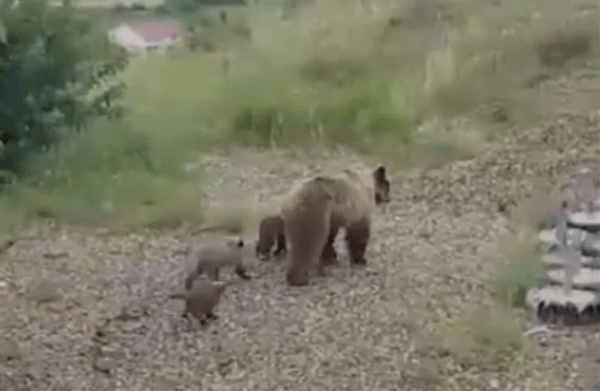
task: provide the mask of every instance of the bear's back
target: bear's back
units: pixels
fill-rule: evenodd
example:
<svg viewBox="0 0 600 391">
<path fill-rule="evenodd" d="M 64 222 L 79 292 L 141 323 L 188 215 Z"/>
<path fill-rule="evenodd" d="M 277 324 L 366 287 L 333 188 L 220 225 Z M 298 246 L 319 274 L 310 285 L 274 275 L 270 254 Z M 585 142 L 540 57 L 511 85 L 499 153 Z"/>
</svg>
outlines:
<svg viewBox="0 0 600 391">
<path fill-rule="evenodd" d="M 299 182 L 294 185 L 280 204 L 280 215 L 284 217 L 304 210 L 312 198 L 317 197 L 322 190 L 323 185 L 333 197 L 332 216 L 335 225 L 347 225 L 364 218 L 369 218 L 375 206 L 373 177 L 371 173 L 346 169 L 341 174 L 334 176 L 320 176 Z"/>
<path fill-rule="evenodd" d="M 359 173 L 349 170 L 344 170 L 343 174 L 334 179 L 335 187 L 334 185 L 335 201 L 333 209 L 334 219 L 341 225 L 346 225 L 364 218 L 369 218 L 374 208 L 374 186 L 370 183 L 368 174 Z"/>
</svg>

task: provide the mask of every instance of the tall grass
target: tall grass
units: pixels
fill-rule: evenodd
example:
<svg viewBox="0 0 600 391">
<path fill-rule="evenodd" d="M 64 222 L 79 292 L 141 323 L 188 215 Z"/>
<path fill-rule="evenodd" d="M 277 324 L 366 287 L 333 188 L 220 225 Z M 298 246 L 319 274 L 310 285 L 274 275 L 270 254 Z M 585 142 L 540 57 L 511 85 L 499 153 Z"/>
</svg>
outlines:
<svg viewBox="0 0 600 391">
<path fill-rule="evenodd" d="M 103 121 L 97 123 L 90 131 L 70 135 L 49 150 L 28 161 L 29 171 L 40 173 L 15 182 L 6 188 L 0 206 L 4 221 L 16 221 L 38 217 L 51 218 L 74 222 L 129 226 L 171 227 L 180 225 L 184 221 L 198 221 L 202 218 L 199 189 L 187 182 L 181 167 L 182 160 L 166 153 L 164 147 L 147 138 L 128 129 L 127 123 L 116 121 Z"/>
<path fill-rule="evenodd" d="M 526 296 L 528 291 L 533 288 L 538 287 L 544 276 L 544 272 L 542 258 L 543 253 L 536 244 L 537 237 L 534 232 L 528 231 L 522 237 L 512 234 L 501 238 L 499 246 L 501 256 L 498 261 L 496 270 L 491 279 L 492 285 L 492 291 L 496 298 L 502 303 L 509 306 L 520 307 L 524 307 L 526 303 Z"/>
<path fill-rule="evenodd" d="M 496 373 L 519 371 L 521 364 L 526 358 L 529 351 L 527 341 L 523 339 L 519 324 L 515 320 L 516 314 L 506 307 L 496 306 L 486 306 L 480 305 L 471 309 L 449 324 L 443 330 L 442 345 L 452 356 L 456 363 L 466 370 L 477 368 Z"/>
<path fill-rule="evenodd" d="M 394 74 L 385 71 L 377 73 L 359 69 L 356 75 L 347 70 L 348 65 L 316 60 L 309 64 L 278 66 L 271 64 L 258 64 L 250 59 L 240 61 L 234 60 L 226 79 L 216 56 L 190 55 L 178 60 L 160 59 L 143 65 L 136 76 L 142 83 L 133 82 L 129 96 L 133 113 L 133 125 L 138 132 L 151 133 L 151 137 L 181 139 L 183 144 L 209 147 L 235 142 L 266 147 L 273 146 L 306 145 L 316 142 L 344 144 L 363 149 L 375 146 L 381 138 L 392 137 L 400 143 L 410 142 L 409 128 L 412 115 L 406 88 L 418 84 L 418 75 Z M 340 79 L 334 87 L 328 83 L 339 74 Z"/>
<path fill-rule="evenodd" d="M 287 12 L 283 21 L 272 8 L 244 7 L 229 11 L 226 24 L 205 10 L 181 18 L 186 27 L 200 34 L 214 52 L 200 53 L 181 50 L 175 55 L 137 61 L 123 76 L 129 87 L 125 97 L 131 113 L 126 121 L 99 123 L 86 133 L 71 135 L 30 162 L 37 175 L 22 179 L 9 187 L 0 204 L 0 214 L 17 221 L 29 215 L 50 216 L 73 220 L 161 226 L 202 219 L 197 178 L 187 178 L 182 166 L 203 151 L 224 148 L 234 143 L 262 148 L 343 144 L 361 152 L 382 156 L 397 164 L 416 163 L 437 164 L 473 156 L 487 140 L 482 131 L 462 129 L 442 132 L 436 127 L 415 132 L 415 124 L 436 115 L 463 113 L 483 104 L 502 102 L 502 110 L 494 118 L 514 122 L 513 108 L 534 112 L 531 107 L 520 104 L 525 89 L 535 99 L 535 87 L 522 87 L 544 73 L 557 74 L 574 58 L 590 54 L 597 48 L 597 2 L 546 0 L 480 2 L 472 0 L 403 2 L 387 1 L 314 0 Z"/>
<path fill-rule="evenodd" d="M 246 9 L 244 14 L 230 17 L 238 25 L 247 25 L 251 32 L 251 40 L 244 42 L 222 39 L 214 45 L 223 49 L 217 53 L 187 53 L 175 58 L 159 58 L 144 63 L 130 82 L 130 97 L 134 128 L 139 131 L 166 134 L 165 129 L 192 144 L 205 147 L 224 146 L 233 142 L 262 147 L 323 144 L 345 144 L 363 152 L 371 152 L 383 149 L 401 156 L 412 142 L 411 129 L 415 118 L 417 98 L 423 82 L 423 69 L 416 67 L 402 69 L 386 60 L 379 52 L 379 39 L 385 28 L 384 17 L 368 13 L 356 14 L 356 4 L 338 0 L 301 7 L 286 20 L 279 20 L 276 13 L 262 9 Z M 223 58 L 228 58 L 230 66 L 225 74 L 222 64 Z M 214 31 L 226 29 L 221 25 Z"/>
<path fill-rule="evenodd" d="M 315 0 L 286 13 L 286 19 L 281 21 L 271 7 L 250 7 L 230 14 L 231 26 L 247 26 L 252 36 L 247 40 L 231 40 L 226 26 L 217 21 L 206 23 L 209 13 L 199 11 L 203 37 L 216 41 L 210 45 L 219 49 L 217 53 L 183 54 L 177 59 L 158 59 L 144 63 L 132 82 L 131 105 L 134 110 L 134 126 L 146 132 L 161 132 L 165 129 L 177 129 L 178 137 L 203 147 L 222 146 L 235 142 L 263 147 L 341 143 L 363 152 L 392 155 L 403 162 L 413 162 L 423 155 L 449 155 L 434 161 L 470 157 L 483 142 L 470 134 L 467 146 L 463 135 L 415 134 L 413 124 L 432 115 L 464 113 L 482 104 L 495 105 L 492 121 L 515 121 L 517 112 L 536 112 L 535 93 L 522 86 L 553 66 L 544 62 L 544 49 L 557 34 L 563 38 L 557 50 L 572 47 L 570 36 L 591 36 L 595 31 L 593 17 L 580 11 L 591 6 L 587 0 L 570 3 L 530 1 L 523 3 L 508 0 L 491 4 L 467 0 L 446 2 L 443 6 L 434 1 L 397 3 L 383 0 L 366 3 L 342 0 Z M 564 54 L 569 58 L 587 54 L 588 49 L 576 53 L 567 49 Z M 222 64 L 224 58 L 229 58 L 230 70 L 225 74 Z M 434 147 L 434 152 L 414 153 Z"/>
<path fill-rule="evenodd" d="M 571 65 L 578 58 L 597 54 L 598 40 L 598 2 L 586 0 L 567 2 L 557 0 L 545 1 L 535 0 L 523 1 L 505 0 L 489 3 L 466 0 L 453 2 L 444 8 L 443 14 L 451 22 L 444 36 L 444 45 L 427 54 L 426 65 L 427 80 L 425 85 L 429 98 L 427 111 L 437 111 L 452 115 L 465 112 L 484 103 L 499 103 L 503 114 L 495 118 L 525 124 L 538 119 L 540 111 L 537 80 L 556 77 L 568 73 Z"/>
</svg>

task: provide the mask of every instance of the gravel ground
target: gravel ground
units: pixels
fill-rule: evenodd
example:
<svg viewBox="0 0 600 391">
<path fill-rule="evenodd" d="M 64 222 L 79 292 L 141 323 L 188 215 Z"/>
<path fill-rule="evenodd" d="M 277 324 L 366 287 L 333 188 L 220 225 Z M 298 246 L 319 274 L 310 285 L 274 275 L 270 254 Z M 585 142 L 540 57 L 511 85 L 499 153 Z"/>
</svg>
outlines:
<svg viewBox="0 0 600 391">
<path fill-rule="evenodd" d="M 367 268 L 351 267 L 345 257 L 323 277 L 314 277 L 308 287 L 292 289 L 285 284 L 283 260 L 255 265 L 253 281 L 239 281 L 228 287 L 216 311 L 220 318 L 203 329 L 196 323 L 190 330 L 180 316 L 182 302 L 166 300 L 167 295 L 182 288 L 186 250 L 190 239 L 182 232 L 115 235 L 102 230 L 47 224 L 32 239 L 20 241 L 1 255 L 0 270 L 3 339 L 0 343 L 0 390 L 9 390 L 249 390 L 558 390 L 597 390 L 600 365 L 600 330 L 593 328 L 555 330 L 527 335 L 524 347 L 513 352 L 502 351 L 502 338 L 513 338 L 502 330 L 476 345 L 448 340 L 444 333 L 460 315 L 472 313 L 478 326 L 497 325 L 493 302 L 486 279 L 496 266 L 492 261 L 500 238 L 515 229 L 515 215 L 526 197 L 534 194 L 536 182 L 558 185 L 580 164 L 600 169 L 600 112 L 559 114 L 527 132 L 508 132 L 505 141 L 474 159 L 440 168 L 397 173 L 392 178 L 392 202 L 374 218 L 372 240 L 367 250 Z M 365 164 L 360 158 L 341 150 L 327 153 L 319 151 L 304 156 L 286 151 L 266 154 L 250 151 L 204 158 L 198 166 L 218 180 L 206 188 L 209 204 L 264 203 L 286 190 L 294 180 L 324 171 Z M 518 326 L 518 334 L 533 326 L 522 311 L 509 314 Z M 215 234 L 197 236 L 199 242 L 224 238 Z"/>
</svg>

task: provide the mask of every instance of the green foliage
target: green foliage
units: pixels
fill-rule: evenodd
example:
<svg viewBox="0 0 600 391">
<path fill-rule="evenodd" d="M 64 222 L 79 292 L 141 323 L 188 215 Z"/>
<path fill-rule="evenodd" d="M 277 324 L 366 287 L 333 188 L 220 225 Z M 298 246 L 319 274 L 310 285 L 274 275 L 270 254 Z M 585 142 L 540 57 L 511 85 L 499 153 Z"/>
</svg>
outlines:
<svg viewBox="0 0 600 391">
<path fill-rule="evenodd" d="M 543 276 L 543 265 L 541 259 L 541 252 L 534 244 L 534 238 L 529 240 L 516 238 L 511 235 L 501 246 L 503 253 L 502 257 L 492 280 L 493 293 L 498 300 L 507 305 L 517 307 L 523 307 L 525 304 L 526 295 L 529 290 L 538 286 Z"/>
<path fill-rule="evenodd" d="M 104 222 L 123 221 L 154 225 L 175 224 L 190 213 L 180 210 L 197 201 L 194 197 L 185 202 L 185 194 L 194 193 L 182 188 L 179 199 L 175 201 L 170 192 L 179 185 L 155 173 L 148 141 L 129 132 L 123 122 L 112 120 L 97 123 L 97 118 L 121 118 L 125 109 L 119 101 L 126 87 L 116 74 L 127 66 L 126 59 L 110 47 L 103 31 L 97 29 L 92 20 L 79 13 L 67 4 L 62 7 L 46 7 L 46 1 L 24 0 L 17 7 L 4 9 L 3 18 L 8 34 L 1 60 L 0 133 L 0 171 L 4 173 L 0 213 L 3 222 L 24 221 L 33 217 L 53 217 L 71 221 Z"/>
<path fill-rule="evenodd" d="M 569 65 L 575 59 L 588 56 L 598 48 L 598 4 L 587 0 L 578 0 L 567 2 L 559 0 L 533 0 L 525 2 L 512 0 L 505 0 L 492 7 L 478 1 L 465 0 L 461 2 L 451 2 L 443 12 L 445 17 L 453 22 L 442 47 L 428 53 L 426 61 L 428 94 L 430 98 L 429 109 L 451 116 L 468 112 L 484 104 L 503 106 L 503 113 L 490 115 L 492 121 L 519 123 L 525 127 L 539 121 L 540 103 L 538 85 L 540 81 L 570 72 Z"/>
<path fill-rule="evenodd" d="M 172 13 L 170 9 L 164 5 L 160 5 L 154 8 L 154 13 L 158 16 L 164 16 L 171 15 L 171 13 Z"/>
<path fill-rule="evenodd" d="M 515 314 L 506 308 L 493 306 L 488 308 L 480 306 L 463 315 L 445 329 L 442 344 L 452 355 L 455 360 L 466 370 L 476 367 L 492 371 L 501 372 L 508 371 L 514 368 L 515 361 L 527 353 L 526 347 L 518 324 L 515 320 Z"/>
<path fill-rule="evenodd" d="M 0 62 L 0 139 L 3 147 L 0 151 L 0 171 L 7 171 L 22 176 L 27 174 L 24 164 L 29 156 L 48 147 L 69 131 L 80 130 L 87 120 L 98 115 L 114 115 L 120 111 L 119 107 L 111 106 L 111 102 L 122 94 L 124 86 L 113 76 L 127 64 L 122 57 L 113 55 L 105 38 L 93 33 L 91 20 L 82 17 L 70 6 L 48 7 L 45 0 L 23 0 L 15 7 L 4 6 L 2 16 L 7 32 L 7 45 L 3 46 Z M 98 60 L 104 61 L 97 65 Z"/>
<path fill-rule="evenodd" d="M 46 152 L 35 155 L 28 160 L 28 171 L 38 175 L 31 175 L 6 187 L 5 193 L 12 208 L 20 209 L 29 217 L 50 217 L 72 222 L 132 226 L 147 226 L 155 228 L 180 226 L 184 221 L 200 222 L 203 218 L 201 213 L 199 191 L 184 180 L 185 175 L 180 167 L 178 176 L 174 178 L 169 166 L 166 171 L 153 164 L 153 151 L 157 149 L 147 137 L 130 131 L 126 122 L 103 120 L 97 121 L 90 131 L 70 134 L 49 148 Z"/>
<path fill-rule="evenodd" d="M 410 145 L 412 138 L 409 128 L 414 112 L 406 93 L 420 81 L 415 75 L 401 74 L 396 75 L 383 71 L 376 75 L 371 73 L 332 87 L 330 83 L 307 83 L 300 74 L 300 67 L 260 68 L 251 63 L 233 64 L 227 79 L 213 59 L 203 56 L 189 55 L 174 62 L 158 58 L 144 64 L 138 69 L 135 80 L 131 80 L 128 94 L 134 127 L 141 133 L 159 133 L 164 129 L 177 129 L 169 133 L 170 138 L 186 140 L 176 144 L 188 148 L 194 146 L 208 148 L 212 145 L 224 145 L 232 142 L 263 147 L 299 145 L 307 146 L 316 143 L 348 145 L 362 151 L 371 151 L 380 147 L 390 148 L 390 152 L 397 152 L 400 147 Z"/>
<path fill-rule="evenodd" d="M 251 140 L 254 145 L 269 146 L 274 140 L 277 145 L 306 144 L 317 141 L 328 144 L 344 144 L 364 151 L 376 146 L 377 142 L 389 135 L 393 136 L 397 144 L 408 144 L 411 140 L 410 131 L 411 107 L 396 107 L 391 97 L 392 89 L 387 75 L 376 77 L 369 75 L 332 87 L 327 83 L 323 85 L 309 84 L 300 92 L 300 83 L 304 83 L 300 77 L 298 81 L 288 82 L 281 80 L 264 80 L 263 88 L 245 80 L 238 83 L 229 83 L 228 94 L 232 100 L 245 98 L 251 105 L 244 107 L 229 106 L 216 108 L 217 112 L 235 107 L 234 120 L 232 128 L 235 139 L 247 142 Z"/>
<path fill-rule="evenodd" d="M 180 13 L 187 13 L 192 12 L 202 7 L 217 6 L 241 6 L 246 5 L 247 0 L 167 0 L 166 4 L 168 8 L 170 8 Z"/>
<path fill-rule="evenodd" d="M 196 189 L 188 188 L 182 166 L 196 157 L 196 152 L 237 143 L 265 148 L 343 144 L 361 152 L 383 155 L 398 164 L 413 163 L 435 165 L 472 156 L 485 140 L 480 132 L 412 131 L 416 120 L 431 114 L 460 112 L 505 97 L 506 74 L 535 55 L 535 33 L 525 39 L 518 34 L 499 40 L 509 26 L 491 24 L 495 19 L 478 8 L 462 8 L 454 3 L 442 12 L 451 20 L 449 32 L 435 31 L 446 43 L 438 42 L 425 33 L 437 26 L 438 9 L 424 2 L 413 10 L 389 3 L 377 13 L 345 0 L 313 1 L 309 12 L 292 12 L 296 2 L 285 1 L 285 19 L 275 12 L 227 9 L 225 15 L 197 7 L 204 3 L 199 0 L 173 0 L 153 14 L 178 13 L 191 36 L 187 47 L 202 49 L 205 53 L 184 53 L 148 60 L 131 70 L 125 85 L 116 74 L 127 64 L 107 44 L 105 31 L 111 25 L 132 15 L 107 15 L 100 23 L 69 7 L 50 8 L 43 0 L 25 0 L 17 7 L 3 9 L 8 40 L 3 52 L 0 105 L 0 168 L 12 194 L 18 194 L 28 201 L 18 207 L 37 215 L 58 216 L 77 220 L 120 221 L 163 221 L 157 225 L 174 224 L 166 215 L 198 218 Z M 501 296 L 517 301 L 528 281 L 515 281 L 509 272 L 497 282 Z M 577 48 L 564 53 L 568 58 L 583 54 L 592 44 L 581 38 Z M 551 42 L 543 52 L 547 55 L 566 48 Z M 237 220 L 222 217 L 228 227 L 238 228 Z M 190 202 L 177 203 L 176 199 L 188 193 Z M 114 122 L 95 122 L 105 116 Z M 529 275 L 519 270 L 515 276 Z"/>
</svg>

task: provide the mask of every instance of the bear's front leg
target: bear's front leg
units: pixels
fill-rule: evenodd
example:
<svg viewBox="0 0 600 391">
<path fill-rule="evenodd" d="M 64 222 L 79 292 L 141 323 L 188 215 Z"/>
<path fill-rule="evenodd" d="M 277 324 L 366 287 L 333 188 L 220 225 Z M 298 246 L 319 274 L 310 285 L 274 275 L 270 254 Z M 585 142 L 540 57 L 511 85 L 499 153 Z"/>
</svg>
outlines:
<svg viewBox="0 0 600 391">
<path fill-rule="evenodd" d="M 355 264 L 365 265 L 367 263 L 364 257 L 369 239 L 370 235 L 370 221 L 367 219 L 363 219 L 347 227 L 346 239 L 350 256 L 351 262 Z"/>
</svg>

